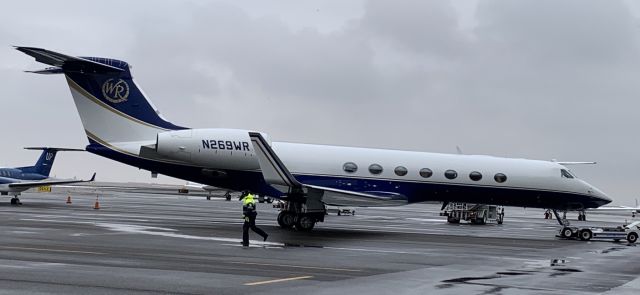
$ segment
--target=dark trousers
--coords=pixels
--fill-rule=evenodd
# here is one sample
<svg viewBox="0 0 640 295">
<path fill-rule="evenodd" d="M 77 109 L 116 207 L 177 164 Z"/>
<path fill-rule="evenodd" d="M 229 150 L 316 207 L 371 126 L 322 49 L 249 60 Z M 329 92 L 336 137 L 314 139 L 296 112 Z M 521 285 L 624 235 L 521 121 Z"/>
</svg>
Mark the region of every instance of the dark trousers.
<svg viewBox="0 0 640 295">
<path fill-rule="evenodd" d="M 248 247 L 249 243 L 249 229 L 250 229 L 264 238 L 266 238 L 267 234 L 262 230 L 255 225 L 255 217 L 250 217 L 248 222 L 246 218 L 245 221 L 243 225 L 243 245 Z"/>
</svg>

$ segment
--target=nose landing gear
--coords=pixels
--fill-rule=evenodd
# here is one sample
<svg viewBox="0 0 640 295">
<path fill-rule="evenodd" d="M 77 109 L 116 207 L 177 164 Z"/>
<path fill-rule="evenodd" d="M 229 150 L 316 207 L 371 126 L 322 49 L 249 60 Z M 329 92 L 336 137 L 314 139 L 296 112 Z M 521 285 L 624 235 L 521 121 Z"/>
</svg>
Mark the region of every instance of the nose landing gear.
<svg viewBox="0 0 640 295">
<path fill-rule="evenodd" d="M 578 214 L 578 221 L 586 221 L 586 215 L 585 211 L 579 211 Z"/>
</svg>

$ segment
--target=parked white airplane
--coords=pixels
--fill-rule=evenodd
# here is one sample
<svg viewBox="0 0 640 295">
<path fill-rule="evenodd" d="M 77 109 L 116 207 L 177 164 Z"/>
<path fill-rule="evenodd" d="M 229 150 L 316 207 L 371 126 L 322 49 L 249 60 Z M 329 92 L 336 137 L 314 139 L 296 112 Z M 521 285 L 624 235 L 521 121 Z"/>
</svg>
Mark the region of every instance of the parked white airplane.
<svg viewBox="0 0 640 295">
<path fill-rule="evenodd" d="M 632 215 L 632 217 L 636 217 L 636 215 L 640 213 L 640 206 L 637 198 L 635 201 L 635 207 L 625 206 L 604 206 L 594 209 L 595 210 L 599 212 L 605 211 L 606 212 L 630 212 Z"/>
<path fill-rule="evenodd" d="M 487 156 L 457 155 L 363 148 L 278 142 L 271 142 L 266 134 L 245 130 L 216 128 L 206 129 L 191 129 L 174 125 L 163 118 L 132 78 L 128 63 L 118 60 L 93 57 L 75 57 L 38 48 L 16 47 L 21 51 L 52 67 L 34 72 L 44 74 L 64 73 L 89 140 L 87 151 L 143 169 L 191 181 L 232 190 L 250 190 L 256 193 L 289 201 L 288 206 L 278 217 L 279 224 L 286 228 L 294 226 L 300 230 L 311 230 L 317 221 L 324 221 L 325 205 L 354 206 L 387 206 L 429 201 L 477 203 L 572 210 L 599 207 L 611 201 L 604 193 L 573 175 L 562 165 L 549 161 L 503 158 Z"/>
</svg>

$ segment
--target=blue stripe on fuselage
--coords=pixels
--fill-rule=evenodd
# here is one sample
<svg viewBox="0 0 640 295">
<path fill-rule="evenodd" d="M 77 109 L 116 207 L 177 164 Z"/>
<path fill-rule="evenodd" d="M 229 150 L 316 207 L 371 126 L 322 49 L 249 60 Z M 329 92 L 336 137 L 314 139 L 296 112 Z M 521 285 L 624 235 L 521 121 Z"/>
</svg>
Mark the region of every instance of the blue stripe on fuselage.
<svg viewBox="0 0 640 295">
<path fill-rule="evenodd" d="M 406 196 L 409 203 L 432 201 L 444 201 L 491 204 L 526 207 L 561 209 L 577 209 L 598 207 L 604 204 L 603 200 L 596 197 L 566 192 L 546 191 L 500 187 L 478 187 L 441 183 L 396 181 L 387 179 L 361 179 L 336 176 L 299 175 L 294 174 L 295 178 L 302 183 L 339 189 L 363 192 L 394 192 Z M 249 189 L 259 194 L 276 197 L 280 197 L 280 193 L 264 181 L 260 171 L 223 170 L 228 174 L 223 178 L 209 177 L 202 173 L 203 167 L 188 166 L 145 159 L 118 152 L 103 146 L 90 139 L 91 144 L 87 147 L 87 151 L 133 166 L 182 179 L 233 190 L 240 190 Z"/>
</svg>

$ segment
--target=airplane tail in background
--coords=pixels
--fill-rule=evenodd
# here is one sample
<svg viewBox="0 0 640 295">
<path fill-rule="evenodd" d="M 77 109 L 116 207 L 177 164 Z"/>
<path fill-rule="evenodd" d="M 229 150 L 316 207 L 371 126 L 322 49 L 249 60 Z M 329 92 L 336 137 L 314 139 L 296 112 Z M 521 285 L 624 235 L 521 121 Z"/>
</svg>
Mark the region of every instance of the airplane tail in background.
<svg viewBox="0 0 640 295">
<path fill-rule="evenodd" d="M 33 173 L 43 175 L 48 177 L 52 168 L 56 155 L 58 151 L 85 151 L 81 149 L 58 148 L 44 147 L 28 147 L 24 149 L 35 150 L 42 150 L 43 152 L 34 166 L 22 167 L 19 168 L 25 173 Z"/>
<path fill-rule="evenodd" d="M 186 129 L 175 125 L 162 118 L 158 111 L 148 99 L 133 79 L 127 62 L 113 59 L 93 57 L 74 57 L 43 49 L 30 47 L 15 47 L 20 51 L 35 58 L 39 62 L 54 66 L 32 73 L 47 74 L 57 74 L 61 73 L 65 75 L 86 133 L 91 143 L 96 143 L 107 146 L 111 143 L 148 141 L 156 139 L 157 133 L 169 130 Z"/>
</svg>

